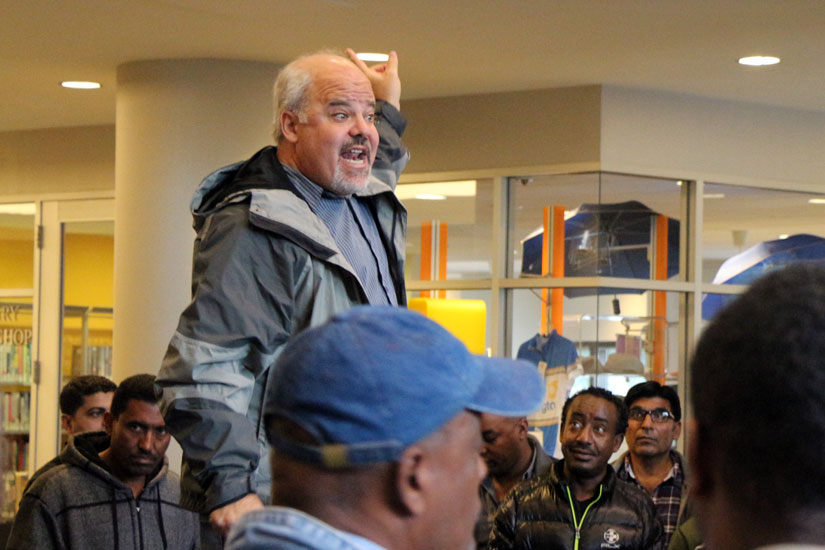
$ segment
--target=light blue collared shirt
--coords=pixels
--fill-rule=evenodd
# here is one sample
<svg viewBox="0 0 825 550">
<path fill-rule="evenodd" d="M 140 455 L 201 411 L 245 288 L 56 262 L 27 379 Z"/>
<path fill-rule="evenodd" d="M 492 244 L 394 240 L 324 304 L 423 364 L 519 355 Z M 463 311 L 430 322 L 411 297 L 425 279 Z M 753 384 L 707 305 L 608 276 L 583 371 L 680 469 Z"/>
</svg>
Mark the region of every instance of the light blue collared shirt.
<svg viewBox="0 0 825 550">
<path fill-rule="evenodd" d="M 381 546 L 360 536 L 337 529 L 314 517 L 295 509 L 275 506 L 268 507 L 244 514 L 231 531 L 224 547 L 228 550 L 265 550 L 275 548 L 287 550 L 386 550 Z"/>
<path fill-rule="evenodd" d="M 291 182 L 295 186 L 310 208 L 326 225 L 339 249 L 355 271 L 371 305 L 398 305 L 397 296 L 390 273 L 386 250 L 383 244 L 374 218 L 367 204 L 355 195 L 344 197 L 328 192 L 312 182 L 295 168 L 284 164 L 283 166 Z"/>
</svg>

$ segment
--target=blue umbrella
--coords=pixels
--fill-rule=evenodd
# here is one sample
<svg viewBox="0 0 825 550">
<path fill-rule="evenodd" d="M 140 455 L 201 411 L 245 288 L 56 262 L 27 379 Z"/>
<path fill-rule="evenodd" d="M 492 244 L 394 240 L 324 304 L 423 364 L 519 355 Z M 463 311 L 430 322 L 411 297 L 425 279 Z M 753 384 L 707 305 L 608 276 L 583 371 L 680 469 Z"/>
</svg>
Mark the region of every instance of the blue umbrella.
<svg viewBox="0 0 825 550">
<path fill-rule="evenodd" d="M 629 201 L 621 203 L 582 204 L 573 216 L 565 221 L 565 277 L 613 277 L 650 279 L 649 251 L 654 245 L 651 241 L 651 225 L 657 213 L 639 201 Z M 522 275 L 541 275 L 542 232 L 523 241 L 523 252 Z M 668 218 L 668 278 L 679 272 L 679 235 L 680 225 L 678 220 Z M 567 288 L 564 293 L 569 297 L 594 294 L 594 289 Z M 642 292 L 628 289 L 600 288 L 597 292 L 606 294 Z"/>
<path fill-rule="evenodd" d="M 713 281 L 714 284 L 726 284 L 747 285 L 768 272 L 799 262 L 810 262 L 825 265 L 825 239 L 810 234 L 797 234 L 784 239 L 762 242 L 725 261 L 719 269 Z M 736 298 L 736 295 L 708 294 L 703 297 L 702 306 L 702 319 L 710 319 L 723 307 Z"/>
</svg>

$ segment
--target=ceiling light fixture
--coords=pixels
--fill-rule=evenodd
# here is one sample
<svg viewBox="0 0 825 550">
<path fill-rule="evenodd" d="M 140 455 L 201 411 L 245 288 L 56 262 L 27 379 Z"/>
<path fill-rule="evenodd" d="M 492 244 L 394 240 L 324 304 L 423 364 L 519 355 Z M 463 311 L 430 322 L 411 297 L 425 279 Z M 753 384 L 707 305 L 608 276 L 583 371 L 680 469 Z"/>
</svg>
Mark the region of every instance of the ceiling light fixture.
<svg viewBox="0 0 825 550">
<path fill-rule="evenodd" d="M 788 238 L 789 238 L 789 234 L 782 234 L 778 236 L 779 241 L 780 240 L 784 240 Z"/>
<path fill-rule="evenodd" d="M 825 204 L 825 198 L 812 198 L 807 201 L 811 204 Z"/>
<path fill-rule="evenodd" d="M 424 200 L 446 200 L 447 197 L 443 195 L 437 194 L 419 194 L 415 196 L 415 199 Z"/>
<path fill-rule="evenodd" d="M 377 53 L 357 53 L 356 56 L 363 61 L 372 62 L 386 62 L 389 58 L 389 54 Z"/>
<path fill-rule="evenodd" d="M 771 56 L 751 56 L 747 57 L 743 57 L 738 60 L 739 64 L 750 66 L 766 66 L 778 64 L 780 62 L 780 58 Z"/>
<path fill-rule="evenodd" d="M 411 199 L 420 199 L 424 196 L 428 197 L 424 200 L 445 200 L 437 197 L 451 198 L 458 197 L 474 197 L 476 194 L 476 180 L 464 180 L 462 181 L 423 183 L 405 184 L 401 184 L 396 187 L 396 195 L 400 200 Z"/>
<path fill-rule="evenodd" d="M 726 196 L 722 193 L 707 193 L 709 194 L 704 194 L 703 197 L 705 199 L 720 199 L 725 197 Z"/>
<path fill-rule="evenodd" d="M 99 82 L 85 81 L 62 81 L 61 84 L 62 87 L 72 89 L 82 89 L 84 90 L 97 89 L 101 88 L 101 84 Z"/>
</svg>

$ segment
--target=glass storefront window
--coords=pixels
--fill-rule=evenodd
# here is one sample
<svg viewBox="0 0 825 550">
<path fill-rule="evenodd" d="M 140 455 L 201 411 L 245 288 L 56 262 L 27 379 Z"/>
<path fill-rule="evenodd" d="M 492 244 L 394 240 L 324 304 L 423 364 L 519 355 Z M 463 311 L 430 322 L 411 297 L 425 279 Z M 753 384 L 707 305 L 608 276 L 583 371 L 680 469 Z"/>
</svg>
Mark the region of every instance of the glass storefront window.
<svg viewBox="0 0 825 550">
<path fill-rule="evenodd" d="M 563 215 L 564 221 L 557 223 L 555 232 L 551 228 L 548 246 L 551 251 L 555 243 L 564 243 L 564 276 L 592 277 L 597 276 L 647 279 L 656 278 L 683 280 L 679 267 L 681 217 L 683 194 L 678 181 L 672 180 L 604 173 L 509 178 L 510 201 L 509 252 L 508 273 L 509 277 L 552 275 L 553 269 L 546 271 L 542 259 L 544 224 L 553 227 L 552 216 Z M 657 237 L 662 244 L 659 250 L 668 254 L 657 263 L 655 257 Z M 654 276 L 657 264 L 659 276 Z"/>
<path fill-rule="evenodd" d="M 493 195 L 493 179 L 478 179 L 474 180 L 428 183 L 402 184 L 397 187 L 397 194 L 407 209 L 408 215 L 407 248 L 405 275 L 407 280 L 436 280 L 489 278 L 491 274 Z"/>
<path fill-rule="evenodd" d="M 683 313 L 683 301 L 677 292 L 643 292 L 605 293 L 595 288 L 568 288 L 563 298 L 562 327 L 560 331 L 551 328 L 541 332 L 541 289 L 515 289 L 510 292 L 512 311 L 509 328 L 510 346 L 507 355 L 526 359 L 538 364 L 541 360 L 550 368 L 569 365 L 574 362 L 580 363 L 583 375 L 592 375 L 591 383 L 605 387 L 608 379 L 605 374 L 639 377 L 655 378 L 668 383 L 675 383 L 681 366 L 680 351 L 683 347 L 679 328 Z M 664 300 L 665 313 L 662 317 L 655 314 L 655 302 L 658 298 Z"/>
<path fill-rule="evenodd" d="M 728 283 L 748 284 L 759 274 L 798 259 L 803 259 L 825 261 L 825 195 L 817 194 L 718 184 L 705 184 L 703 199 L 704 208 L 702 274 L 703 282 L 723 284 Z M 761 245 L 763 249 L 753 249 Z"/>
</svg>

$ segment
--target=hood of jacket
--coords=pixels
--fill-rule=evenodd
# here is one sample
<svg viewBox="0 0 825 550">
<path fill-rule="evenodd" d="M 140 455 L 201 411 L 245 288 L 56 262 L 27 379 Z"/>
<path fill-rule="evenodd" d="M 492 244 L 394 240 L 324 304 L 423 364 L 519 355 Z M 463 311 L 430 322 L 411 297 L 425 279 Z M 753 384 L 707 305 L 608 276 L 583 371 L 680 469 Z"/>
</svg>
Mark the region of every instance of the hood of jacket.
<svg viewBox="0 0 825 550">
<path fill-rule="evenodd" d="M 82 468 L 119 489 L 131 492 L 131 489 L 114 476 L 100 457 L 99 453 L 110 447 L 111 437 L 106 432 L 90 432 L 77 435 L 69 439 L 68 443 L 59 456 L 64 464 L 70 464 Z M 144 488 L 144 492 L 150 489 L 164 478 L 168 470 L 168 460 L 165 455 L 160 464 L 153 474 L 149 476 Z"/>
</svg>

